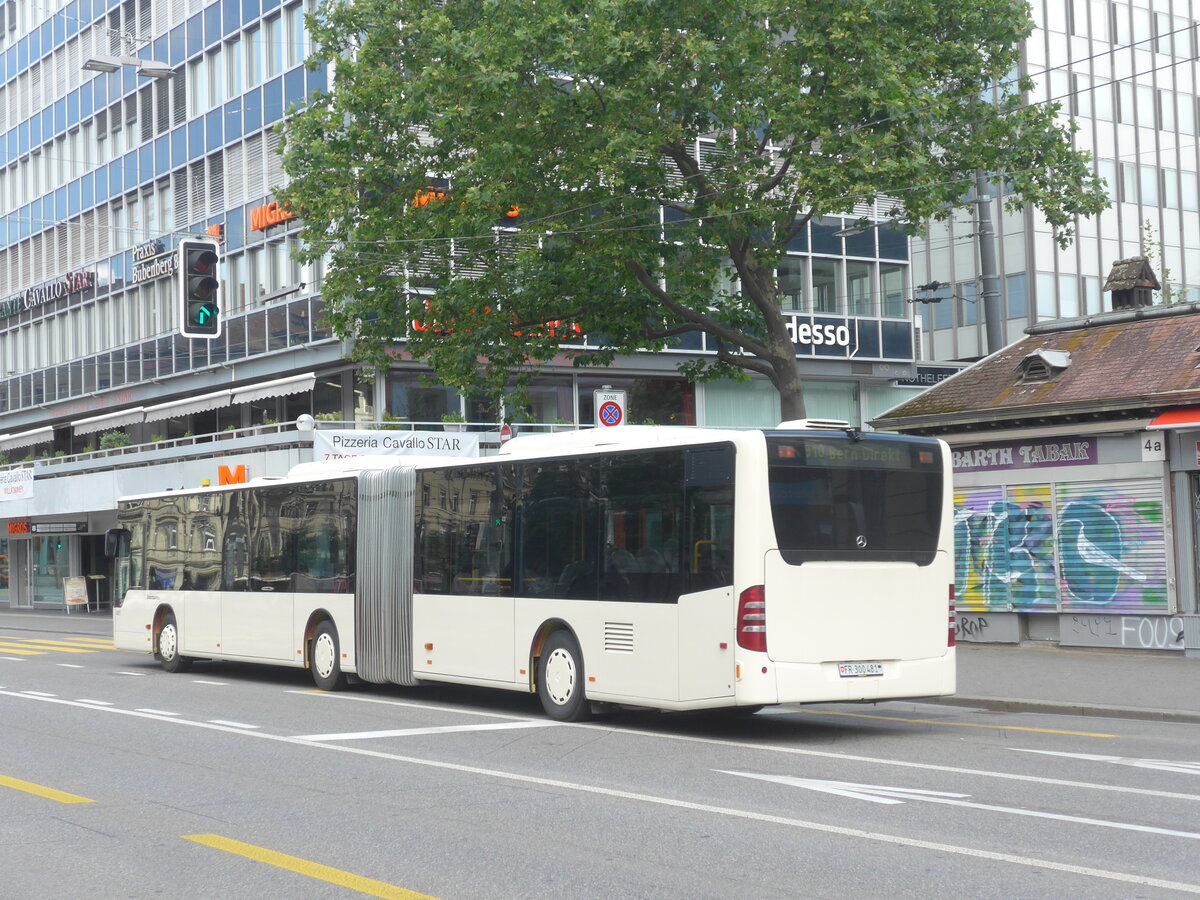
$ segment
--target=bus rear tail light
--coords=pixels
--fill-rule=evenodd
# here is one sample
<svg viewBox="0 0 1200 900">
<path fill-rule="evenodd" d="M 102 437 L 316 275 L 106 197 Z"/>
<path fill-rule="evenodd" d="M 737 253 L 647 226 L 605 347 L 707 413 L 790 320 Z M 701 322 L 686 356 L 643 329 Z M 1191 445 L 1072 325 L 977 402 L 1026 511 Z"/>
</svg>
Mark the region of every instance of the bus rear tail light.
<svg viewBox="0 0 1200 900">
<path fill-rule="evenodd" d="M 764 586 L 758 585 L 746 589 L 740 594 L 737 618 L 737 643 L 740 648 L 755 651 L 766 652 L 766 623 Z"/>
<path fill-rule="evenodd" d="M 947 647 L 953 647 L 956 645 L 956 625 L 955 602 L 955 588 L 953 584 L 949 584 L 949 609 L 948 632 L 948 638 Z"/>
</svg>

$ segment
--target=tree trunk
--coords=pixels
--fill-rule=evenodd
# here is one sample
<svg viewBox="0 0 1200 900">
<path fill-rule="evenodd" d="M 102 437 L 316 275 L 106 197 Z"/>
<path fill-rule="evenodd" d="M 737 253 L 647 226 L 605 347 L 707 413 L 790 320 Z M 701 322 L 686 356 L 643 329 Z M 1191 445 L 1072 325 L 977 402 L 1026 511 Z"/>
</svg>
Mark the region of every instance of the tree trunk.
<svg viewBox="0 0 1200 900">
<path fill-rule="evenodd" d="M 806 409 L 803 391 L 797 366 L 794 358 L 783 364 L 784 371 L 780 371 L 781 366 L 776 366 L 774 382 L 780 398 L 781 421 L 788 421 L 806 418 Z"/>
</svg>

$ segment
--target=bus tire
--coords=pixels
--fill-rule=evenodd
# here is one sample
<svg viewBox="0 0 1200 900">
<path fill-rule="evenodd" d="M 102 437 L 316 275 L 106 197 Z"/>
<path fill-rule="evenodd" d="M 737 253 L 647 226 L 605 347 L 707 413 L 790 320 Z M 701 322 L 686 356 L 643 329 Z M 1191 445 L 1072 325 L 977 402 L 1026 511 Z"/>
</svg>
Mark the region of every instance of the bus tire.
<svg viewBox="0 0 1200 900">
<path fill-rule="evenodd" d="M 184 671 L 191 667 L 192 660 L 180 655 L 179 631 L 176 619 L 173 613 L 168 612 L 164 615 L 158 637 L 156 655 L 163 670 L 170 673 L 176 673 Z"/>
<path fill-rule="evenodd" d="M 316 687 L 321 690 L 334 691 L 343 688 L 347 679 L 340 667 L 340 646 L 336 628 L 331 621 L 325 620 L 318 624 L 310 644 L 309 665 Z"/>
<path fill-rule="evenodd" d="M 569 631 L 560 629 L 552 633 L 545 642 L 538 660 L 537 673 L 537 692 L 542 705 L 548 716 L 559 721 L 575 722 L 587 719 L 590 713 L 590 706 L 585 696 L 585 683 L 583 657 L 577 641 Z"/>
</svg>

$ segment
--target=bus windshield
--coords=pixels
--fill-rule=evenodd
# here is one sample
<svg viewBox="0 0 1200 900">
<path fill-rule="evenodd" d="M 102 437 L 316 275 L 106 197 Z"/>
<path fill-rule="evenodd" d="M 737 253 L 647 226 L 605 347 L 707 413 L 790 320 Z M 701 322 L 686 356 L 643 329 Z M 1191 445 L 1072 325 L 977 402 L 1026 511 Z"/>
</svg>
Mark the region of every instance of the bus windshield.
<svg viewBox="0 0 1200 900">
<path fill-rule="evenodd" d="M 833 434 L 827 436 L 767 435 L 770 500 L 777 543 L 783 559 L 794 566 L 811 561 L 908 561 L 927 566 L 935 558 L 941 522 L 943 470 L 941 454 L 935 444 L 893 436 Z"/>
</svg>

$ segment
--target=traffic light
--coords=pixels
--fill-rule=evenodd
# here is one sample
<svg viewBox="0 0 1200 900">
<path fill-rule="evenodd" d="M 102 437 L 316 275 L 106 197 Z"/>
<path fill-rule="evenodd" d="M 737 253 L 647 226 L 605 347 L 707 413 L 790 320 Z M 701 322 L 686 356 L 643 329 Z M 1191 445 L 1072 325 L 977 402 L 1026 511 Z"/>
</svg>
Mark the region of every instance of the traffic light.
<svg viewBox="0 0 1200 900">
<path fill-rule="evenodd" d="M 221 333 L 219 261 L 219 245 L 213 241 L 186 239 L 179 242 L 177 260 L 180 333 L 185 337 L 207 339 L 219 337 Z"/>
</svg>

